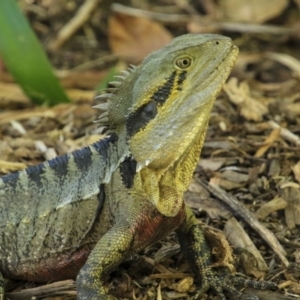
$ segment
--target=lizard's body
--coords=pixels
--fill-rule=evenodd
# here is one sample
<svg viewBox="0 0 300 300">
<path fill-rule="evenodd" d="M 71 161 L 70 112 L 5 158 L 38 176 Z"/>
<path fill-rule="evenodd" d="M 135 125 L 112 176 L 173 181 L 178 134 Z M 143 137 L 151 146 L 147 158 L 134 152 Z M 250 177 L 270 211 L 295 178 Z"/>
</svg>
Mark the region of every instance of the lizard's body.
<svg viewBox="0 0 300 300">
<path fill-rule="evenodd" d="M 201 151 L 212 106 L 236 59 L 238 51 L 229 38 L 216 35 L 186 35 L 173 40 L 171 44 L 148 56 L 141 66 L 126 72 L 111 94 L 105 96 L 111 100 L 108 113 L 99 118 L 102 123 L 108 123 L 110 130 L 109 137 L 93 145 L 63 157 L 0 179 L 0 271 L 7 277 L 41 281 L 56 280 L 73 277 L 80 271 L 77 279 L 78 299 L 112 299 L 105 292 L 101 279 L 110 272 L 125 258 L 160 239 L 171 231 L 176 230 L 182 249 L 187 253 L 196 273 L 202 277 L 202 286 L 199 295 L 211 287 L 223 297 L 223 288 L 236 293 L 231 282 L 211 268 L 210 250 L 206 244 L 203 233 L 190 209 L 184 205 L 182 196 L 188 186 Z"/>
<path fill-rule="evenodd" d="M 0 258 L 1 270 L 5 276 L 36 281 L 49 281 L 75 277 L 81 267 L 87 258 L 92 248 L 99 239 L 109 228 L 109 223 L 104 219 L 101 223 L 101 215 L 105 214 L 102 206 L 109 203 L 100 198 L 100 190 L 104 189 L 101 183 L 109 180 L 112 171 L 117 163 L 115 147 L 110 142 L 114 138 L 107 138 L 102 141 L 68 155 L 63 156 L 37 166 L 31 167 L 23 171 L 5 176 L 0 180 L 0 209 L 1 213 L 0 224 L 1 231 Z M 48 270 L 47 266 L 51 266 L 52 271 Z M 69 189 L 63 189 L 64 184 Z M 96 226 L 100 221 L 102 226 Z"/>
</svg>

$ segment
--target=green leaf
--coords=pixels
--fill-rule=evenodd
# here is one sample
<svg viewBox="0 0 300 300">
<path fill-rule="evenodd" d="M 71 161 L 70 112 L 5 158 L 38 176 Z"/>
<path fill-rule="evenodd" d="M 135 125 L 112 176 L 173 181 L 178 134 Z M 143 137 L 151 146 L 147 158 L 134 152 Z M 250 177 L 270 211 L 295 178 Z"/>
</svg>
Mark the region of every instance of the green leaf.
<svg viewBox="0 0 300 300">
<path fill-rule="evenodd" d="M 27 20 L 18 6 L 15 0 L 0 0 L 0 54 L 7 68 L 31 100 L 37 104 L 44 104 L 53 105 L 64 102 L 70 102 L 58 80 L 53 73 L 52 68 L 38 40 L 32 30 Z"/>
</svg>

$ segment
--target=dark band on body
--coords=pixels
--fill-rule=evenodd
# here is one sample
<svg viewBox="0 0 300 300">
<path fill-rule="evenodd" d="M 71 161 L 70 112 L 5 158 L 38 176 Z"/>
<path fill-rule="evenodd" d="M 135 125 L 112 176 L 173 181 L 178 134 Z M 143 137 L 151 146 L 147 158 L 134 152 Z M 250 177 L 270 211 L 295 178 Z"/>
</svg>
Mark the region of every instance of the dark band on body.
<svg viewBox="0 0 300 300">
<path fill-rule="evenodd" d="M 136 160 L 132 159 L 132 156 L 128 156 L 130 157 L 126 157 L 124 161 L 120 164 L 120 172 L 122 180 L 124 184 L 128 189 L 132 187 L 134 180 L 134 179 L 136 172 L 136 167 L 137 163 Z"/>
</svg>

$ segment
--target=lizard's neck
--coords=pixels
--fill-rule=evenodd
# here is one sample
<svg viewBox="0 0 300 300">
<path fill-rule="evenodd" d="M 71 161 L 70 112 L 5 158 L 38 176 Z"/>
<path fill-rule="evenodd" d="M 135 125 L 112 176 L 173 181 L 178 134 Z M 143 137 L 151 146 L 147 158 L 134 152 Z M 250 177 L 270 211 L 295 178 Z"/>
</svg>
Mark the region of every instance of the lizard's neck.
<svg viewBox="0 0 300 300">
<path fill-rule="evenodd" d="M 145 195 L 163 215 L 171 217 L 176 216 L 182 207 L 183 201 L 183 194 L 187 189 L 198 161 L 200 152 L 204 142 L 207 125 L 207 120 L 202 128 L 201 132 L 198 133 L 194 140 L 194 142 L 189 145 L 179 159 L 174 162 L 174 164 L 163 170 L 157 170 L 146 167 L 136 174 L 133 188 L 139 191 Z"/>
</svg>

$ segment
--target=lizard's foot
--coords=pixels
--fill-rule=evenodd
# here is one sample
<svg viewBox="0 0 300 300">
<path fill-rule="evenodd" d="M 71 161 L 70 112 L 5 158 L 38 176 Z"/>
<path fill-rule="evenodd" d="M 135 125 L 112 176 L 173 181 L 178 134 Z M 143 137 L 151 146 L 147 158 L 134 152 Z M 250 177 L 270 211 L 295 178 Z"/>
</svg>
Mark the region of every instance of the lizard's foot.
<svg viewBox="0 0 300 300">
<path fill-rule="evenodd" d="M 252 287 L 250 288 L 260 289 L 277 290 L 278 288 L 276 284 L 271 282 L 261 281 L 260 282 L 252 280 L 246 279 L 242 277 L 235 276 L 224 269 L 223 271 L 219 270 L 215 270 L 208 268 L 202 272 L 203 277 L 200 288 L 195 293 L 194 299 L 200 299 L 201 296 L 210 289 L 216 292 L 217 295 L 219 295 L 220 299 L 225 300 L 227 299 L 224 293 L 224 291 L 228 292 L 231 296 L 230 299 L 256 300 L 260 300 L 257 296 L 253 295 L 245 295 L 240 291 L 235 288 L 235 285 L 246 287 Z"/>
</svg>

